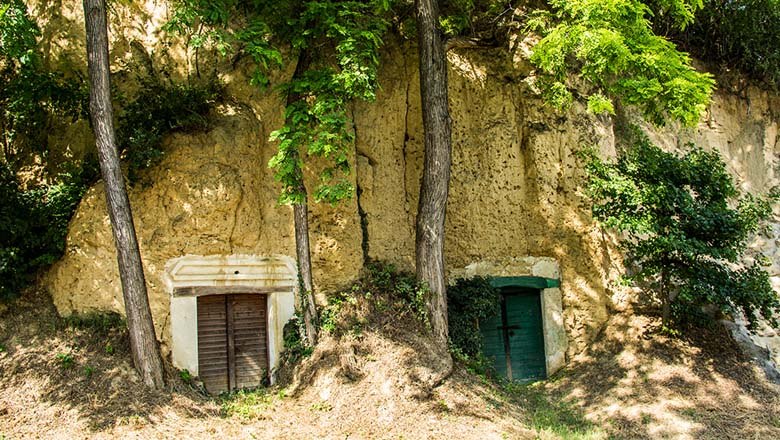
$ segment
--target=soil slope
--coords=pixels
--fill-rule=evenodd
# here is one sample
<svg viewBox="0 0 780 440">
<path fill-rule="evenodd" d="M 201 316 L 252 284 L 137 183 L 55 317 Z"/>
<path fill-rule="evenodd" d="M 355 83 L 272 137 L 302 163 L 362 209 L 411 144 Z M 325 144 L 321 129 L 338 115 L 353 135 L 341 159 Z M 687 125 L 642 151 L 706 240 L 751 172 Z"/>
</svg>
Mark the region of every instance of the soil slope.
<svg viewBox="0 0 780 440">
<path fill-rule="evenodd" d="M 656 320 L 640 315 L 623 314 L 613 317 L 598 343 L 549 381 L 531 386 L 497 386 L 458 367 L 446 381 L 434 389 L 425 389 L 425 375 L 431 368 L 433 350 L 418 332 L 379 332 L 371 330 L 337 339 L 327 337 L 296 372 L 295 386 L 244 393 L 221 399 L 208 398 L 177 376 L 165 392 L 146 391 L 131 368 L 125 332 L 112 321 L 75 322 L 58 318 L 48 296 L 33 291 L 0 312 L 0 439 L 106 438 L 413 438 L 501 439 L 508 438 L 752 438 L 767 439 L 780 438 L 780 390 L 766 380 L 720 331 L 697 334 L 689 339 L 671 339 L 652 333 Z"/>
</svg>

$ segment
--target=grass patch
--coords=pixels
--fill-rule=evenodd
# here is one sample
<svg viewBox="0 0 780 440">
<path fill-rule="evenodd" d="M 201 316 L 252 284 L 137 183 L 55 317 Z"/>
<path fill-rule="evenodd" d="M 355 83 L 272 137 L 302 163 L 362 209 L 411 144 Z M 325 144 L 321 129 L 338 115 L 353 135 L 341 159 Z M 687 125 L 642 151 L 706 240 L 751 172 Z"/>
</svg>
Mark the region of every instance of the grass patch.
<svg viewBox="0 0 780 440">
<path fill-rule="evenodd" d="M 125 321 L 123 317 L 116 313 L 89 313 L 84 315 L 76 314 L 62 318 L 65 327 L 83 330 L 89 330 L 101 333 L 107 333 L 114 330 L 125 328 Z"/>
<path fill-rule="evenodd" d="M 273 407 L 275 400 L 285 397 L 284 389 L 274 394 L 270 392 L 267 388 L 260 388 L 252 390 L 242 390 L 227 394 L 222 395 L 219 399 L 220 400 L 221 414 L 224 417 L 238 417 L 248 419 L 263 418 L 265 412 Z"/>
<path fill-rule="evenodd" d="M 610 438 L 604 430 L 585 419 L 583 413 L 577 408 L 567 402 L 551 400 L 543 388 L 533 385 L 527 385 L 515 383 L 507 383 L 502 387 L 511 399 L 519 403 L 527 410 L 529 418 L 528 423 L 534 430 L 538 431 L 540 439 L 557 438 L 568 440 L 600 440 Z"/>
<path fill-rule="evenodd" d="M 92 377 L 95 372 L 95 368 L 89 365 L 86 365 L 83 369 L 83 373 L 86 378 L 88 379 Z"/>
<path fill-rule="evenodd" d="M 55 357 L 57 361 L 62 369 L 69 369 L 73 366 L 75 361 L 72 355 L 68 353 L 58 353 Z"/>
</svg>

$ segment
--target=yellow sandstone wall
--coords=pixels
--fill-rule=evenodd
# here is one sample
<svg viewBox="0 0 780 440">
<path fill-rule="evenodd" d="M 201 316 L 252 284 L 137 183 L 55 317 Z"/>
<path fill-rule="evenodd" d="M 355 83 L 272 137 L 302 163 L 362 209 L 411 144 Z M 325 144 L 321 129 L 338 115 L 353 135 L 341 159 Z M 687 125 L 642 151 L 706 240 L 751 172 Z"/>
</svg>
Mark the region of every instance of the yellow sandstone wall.
<svg viewBox="0 0 780 440">
<path fill-rule="evenodd" d="M 522 50 L 493 49 L 450 52 L 450 102 L 453 125 L 453 167 L 447 218 L 446 261 L 450 274 L 459 274 L 470 264 L 480 262 L 509 266 L 527 256 L 552 258 L 559 263 L 565 327 L 569 338 L 569 356 L 582 350 L 601 329 L 611 310 L 624 307 L 627 295 L 613 285 L 623 263 L 612 236 L 593 223 L 582 190 L 584 171 L 574 153 L 583 146 L 597 146 L 606 157 L 616 154 L 612 119 L 589 115 L 578 102 L 564 115 L 544 107 L 532 84 L 532 74 Z M 295 256 L 291 208 L 275 204 L 279 189 L 266 165 L 276 147 L 267 141 L 269 133 L 282 124 L 283 103 L 274 92 L 262 92 L 246 84 L 247 66 L 231 68 L 214 57 L 198 69 L 218 69 L 232 100 L 214 110 L 207 132 L 167 136 L 163 162 L 144 173 L 145 183 L 130 190 L 156 327 L 164 345 L 170 343 L 169 299 L 162 282 L 165 261 L 185 255 L 276 254 Z M 315 284 L 322 295 L 357 278 L 365 257 L 389 261 L 410 270 L 414 260 L 414 223 L 422 164 L 422 131 L 416 51 L 407 42 L 389 41 L 382 62 L 378 101 L 353 105 L 356 140 L 353 177 L 359 196 L 336 207 L 312 204 L 310 217 Z M 739 95 L 718 91 L 706 119 L 695 129 L 680 130 L 648 128 L 654 140 L 673 150 L 689 139 L 722 153 L 746 190 L 761 192 L 778 183 L 780 152 L 777 133 L 780 98 L 750 87 Z M 95 310 L 123 311 L 114 250 L 101 184 L 88 191 L 70 226 L 66 255 L 51 270 L 44 281 L 62 314 Z M 167 45 L 160 27 L 168 12 L 156 2 L 127 5 L 122 1 L 111 19 L 112 51 L 117 87 L 130 93 L 138 87 L 133 76 L 151 63 L 181 80 L 196 72 L 192 55 L 180 42 Z M 51 62 L 84 72 L 83 29 L 79 2 L 47 3 L 50 18 L 44 32 L 52 40 Z M 89 127 L 83 121 L 54 134 L 63 157 L 83 155 Z M 774 252 L 774 275 L 780 289 L 777 227 L 756 245 Z M 278 82 L 292 73 L 289 65 L 271 80 Z M 364 238 L 369 246 L 365 256 L 362 246 Z M 365 216 L 365 238 L 360 215 Z"/>
</svg>

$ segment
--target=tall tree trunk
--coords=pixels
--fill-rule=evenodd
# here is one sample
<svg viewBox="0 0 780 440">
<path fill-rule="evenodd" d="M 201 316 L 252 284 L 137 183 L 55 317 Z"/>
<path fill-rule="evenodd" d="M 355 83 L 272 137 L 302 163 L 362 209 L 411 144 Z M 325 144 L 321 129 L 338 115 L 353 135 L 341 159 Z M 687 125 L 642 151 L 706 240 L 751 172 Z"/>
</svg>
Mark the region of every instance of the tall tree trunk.
<svg viewBox="0 0 780 440">
<path fill-rule="evenodd" d="M 90 80 L 90 106 L 91 120 L 95 136 L 101 171 L 104 182 L 109 215 L 117 250 L 119 271 L 122 285 L 133 361 L 145 384 L 149 387 L 159 389 L 164 386 L 164 372 L 149 305 L 143 269 L 128 197 L 120 168 L 116 144 L 110 93 L 107 28 L 105 0 L 83 0 L 86 27 L 88 68 Z"/>
<path fill-rule="evenodd" d="M 298 265 L 301 292 L 300 305 L 302 310 L 308 341 L 310 345 L 316 344 L 318 337 L 317 322 L 318 316 L 313 292 L 312 269 L 310 251 L 308 216 L 307 191 L 303 181 L 303 170 L 300 170 L 299 192 L 303 193 L 303 203 L 293 205 L 295 238 L 296 242 L 296 254 Z M 298 78 L 306 72 L 310 64 L 310 55 L 307 49 L 303 49 L 300 54 L 293 79 Z M 298 93 L 289 93 L 287 100 L 288 106 L 303 98 Z"/>
<path fill-rule="evenodd" d="M 439 14 L 437 0 L 415 0 L 416 9 L 422 110 L 423 115 L 425 155 L 416 226 L 416 272 L 418 280 L 427 284 L 431 293 L 429 306 L 433 331 L 442 344 L 446 344 L 448 339 L 446 285 L 444 270 L 444 227 L 450 175 L 451 153 L 451 132 L 448 99 L 447 60 L 440 32 L 437 26 Z"/>
<path fill-rule="evenodd" d="M 316 305 L 314 301 L 309 239 L 308 212 L 308 205 L 304 200 L 304 203 L 293 205 L 294 217 L 294 224 L 296 243 L 296 252 L 298 263 L 300 282 L 300 287 L 303 291 L 301 297 L 301 304 L 308 340 L 311 345 L 316 344 L 318 336 L 317 325 L 317 312 Z"/>
</svg>

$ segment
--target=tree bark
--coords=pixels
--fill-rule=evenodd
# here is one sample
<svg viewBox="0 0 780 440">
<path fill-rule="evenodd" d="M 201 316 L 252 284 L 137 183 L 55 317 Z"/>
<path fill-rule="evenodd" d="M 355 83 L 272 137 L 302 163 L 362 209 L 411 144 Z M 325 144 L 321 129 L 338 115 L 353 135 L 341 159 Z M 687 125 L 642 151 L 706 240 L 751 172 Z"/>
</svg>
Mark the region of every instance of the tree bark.
<svg viewBox="0 0 780 440">
<path fill-rule="evenodd" d="M 145 384 L 158 390 L 164 386 L 164 372 L 149 305 L 143 269 L 128 198 L 116 148 L 110 90 L 107 27 L 105 0 L 84 0 L 83 6 L 85 14 L 88 66 L 90 81 L 90 107 L 91 121 L 95 136 L 102 176 L 105 186 L 107 205 L 117 252 L 133 361 Z"/>
<path fill-rule="evenodd" d="M 301 292 L 300 305 L 302 310 L 307 337 L 310 345 L 316 344 L 318 337 L 318 328 L 317 324 L 318 316 L 313 292 L 312 269 L 310 251 L 308 216 L 307 191 L 303 181 L 303 170 L 300 170 L 300 177 L 299 190 L 303 195 L 303 203 L 293 205 L 295 238 L 296 242 L 296 254 L 298 265 Z M 310 54 L 304 49 L 300 52 L 293 79 L 298 78 L 306 72 L 310 64 Z M 290 93 L 287 98 L 287 104 L 290 105 L 303 97 L 295 93 Z"/>
<path fill-rule="evenodd" d="M 294 217 L 294 224 L 296 243 L 296 252 L 300 279 L 301 297 L 301 304 L 307 336 L 310 345 L 316 344 L 318 338 L 317 323 L 317 312 L 316 305 L 314 301 L 312 277 L 309 238 L 308 213 L 308 205 L 304 200 L 304 203 L 293 205 Z"/>
<path fill-rule="evenodd" d="M 445 50 L 437 25 L 439 13 L 437 0 L 415 0 L 417 22 L 421 96 L 423 118 L 425 154 L 416 225 L 416 272 L 418 280 L 427 284 L 430 291 L 429 307 L 434 334 L 441 343 L 448 344 L 446 285 L 444 270 L 444 231 L 451 162 L 451 126 L 448 108 L 447 65 Z"/>
</svg>

